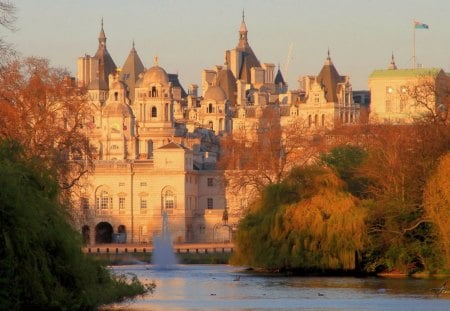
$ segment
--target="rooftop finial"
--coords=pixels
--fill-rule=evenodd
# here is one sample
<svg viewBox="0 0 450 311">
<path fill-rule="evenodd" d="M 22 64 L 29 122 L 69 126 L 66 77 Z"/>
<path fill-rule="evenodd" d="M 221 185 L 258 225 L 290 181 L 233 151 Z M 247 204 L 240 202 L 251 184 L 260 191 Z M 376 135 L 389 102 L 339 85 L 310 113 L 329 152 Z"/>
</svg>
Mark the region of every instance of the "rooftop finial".
<svg viewBox="0 0 450 311">
<path fill-rule="evenodd" d="M 327 56 L 327 60 L 328 60 L 332 59 L 330 57 L 330 50 L 328 46 Z"/>
<path fill-rule="evenodd" d="M 397 68 L 395 61 L 394 54 L 394 52 L 392 52 L 391 59 L 391 61 L 388 67 L 389 70 L 396 70 Z"/>
<path fill-rule="evenodd" d="M 243 8 L 242 13 L 242 20 L 244 23 L 245 19 L 245 12 Z"/>
<path fill-rule="evenodd" d="M 132 48 L 135 49 L 135 42 L 133 38 L 132 44 Z"/>
<path fill-rule="evenodd" d="M 101 46 L 105 46 L 106 44 L 106 38 L 103 26 L 103 16 L 101 19 L 101 28 L 98 39 Z"/>
<path fill-rule="evenodd" d="M 158 56 L 154 56 L 153 60 L 154 64 L 154 66 L 157 66 L 158 64 Z"/>
</svg>

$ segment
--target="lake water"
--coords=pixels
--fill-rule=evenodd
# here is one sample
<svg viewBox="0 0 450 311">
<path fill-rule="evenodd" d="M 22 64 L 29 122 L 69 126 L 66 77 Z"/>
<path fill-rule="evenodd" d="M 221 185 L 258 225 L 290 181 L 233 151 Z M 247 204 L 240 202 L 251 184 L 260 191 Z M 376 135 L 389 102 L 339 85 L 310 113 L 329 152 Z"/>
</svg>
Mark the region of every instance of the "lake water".
<svg viewBox="0 0 450 311">
<path fill-rule="evenodd" d="M 133 301 L 115 305 L 112 309 L 129 310 L 292 310 L 423 310 L 429 311 L 436 310 L 450 310 L 450 295 L 443 295 L 436 297 L 433 293 L 432 288 L 440 287 L 445 280 L 439 279 L 412 279 L 408 278 L 390 279 L 382 278 L 326 277 L 291 277 L 265 276 L 248 273 L 241 268 L 224 265 L 178 265 L 169 270 L 161 270 L 151 265 L 114 266 L 113 268 L 117 273 L 135 273 L 144 283 L 153 281 L 157 284 L 155 292 Z"/>
</svg>

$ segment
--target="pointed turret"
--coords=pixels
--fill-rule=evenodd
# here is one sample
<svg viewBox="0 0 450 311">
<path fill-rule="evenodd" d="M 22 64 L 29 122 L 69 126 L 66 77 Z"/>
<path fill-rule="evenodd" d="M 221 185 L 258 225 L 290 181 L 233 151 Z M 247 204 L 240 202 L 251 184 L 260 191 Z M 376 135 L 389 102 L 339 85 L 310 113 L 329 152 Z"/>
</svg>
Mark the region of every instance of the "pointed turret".
<svg viewBox="0 0 450 311">
<path fill-rule="evenodd" d="M 243 9 L 242 16 L 242 20 L 239 31 L 239 39 L 238 48 L 242 48 L 244 49 L 247 44 L 248 46 L 248 40 L 247 35 L 248 33 L 245 21 L 245 14 Z"/>
<path fill-rule="evenodd" d="M 98 64 L 98 74 L 99 72 L 98 79 L 100 80 L 104 80 L 108 86 L 109 80 L 109 75 L 115 72 L 117 68 L 112 58 L 107 50 L 106 45 L 106 37 L 103 26 L 103 18 L 101 21 L 101 28 L 98 40 L 99 44 L 97 51 L 94 57 L 98 59 L 99 63 Z"/>
<path fill-rule="evenodd" d="M 396 70 L 397 68 L 394 57 L 394 53 L 392 51 L 391 61 L 388 67 L 388 70 Z"/>
<path fill-rule="evenodd" d="M 285 93 L 287 90 L 287 85 L 283 77 L 281 72 L 280 65 L 278 65 L 278 70 L 276 74 L 274 82 L 277 94 L 278 93 Z"/>
<path fill-rule="evenodd" d="M 261 66 L 259 61 L 248 43 L 248 39 L 247 35 L 248 33 L 245 21 L 245 16 L 243 10 L 242 19 L 239 31 L 239 41 L 237 46 L 236 51 L 241 54 L 240 57 L 240 61 L 237 73 L 237 79 L 242 80 L 249 84 L 251 80 L 251 67 L 259 67 Z"/>
<path fill-rule="evenodd" d="M 101 20 L 101 28 L 98 39 L 99 43 L 99 46 L 105 46 L 106 44 L 106 37 L 103 26 L 103 17 Z"/>
<path fill-rule="evenodd" d="M 133 41 L 131 50 L 122 68 L 121 75 L 121 79 L 127 86 L 129 94 L 128 94 L 131 101 L 134 101 L 134 98 L 136 82 L 139 78 L 139 75 L 145 71 L 144 66 L 136 50 L 134 41 Z"/>
<path fill-rule="evenodd" d="M 277 85 L 281 85 L 279 84 L 284 85 L 285 83 L 285 82 L 280 69 L 280 65 L 278 65 L 278 70 L 276 74 L 274 82 Z"/>
<path fill-rule="evenodd" d="M 328 50 L 327 57 L 321 70 L 317 78 L 317 82 L 321 84 L 324 89 L 327 102 L 337 102 L 337 83 L 344 82 L 345 78 L 340 76 L 331 60 L 329 48 Z"/>
</svg>

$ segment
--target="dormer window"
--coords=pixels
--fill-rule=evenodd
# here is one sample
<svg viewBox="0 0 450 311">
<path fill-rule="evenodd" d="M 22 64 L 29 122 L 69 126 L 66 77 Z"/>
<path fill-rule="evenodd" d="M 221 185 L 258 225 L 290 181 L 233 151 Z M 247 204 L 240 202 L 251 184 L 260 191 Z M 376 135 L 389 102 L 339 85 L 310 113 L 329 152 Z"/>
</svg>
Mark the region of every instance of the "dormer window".
<svg viewBox="0 0 450 311">
<path fill-rule="evenodd" d="M 115 92 L 114 95 L 115 102 L 116 101 L 118 100 L 118 92 Z"/>
<path fill-rule="evenodd" d="M 151 92 L 151 97 L 157 97 L 158 95 L 158 94 L 157 90 L 155 86 L 153 86 Z"/>
</svg>

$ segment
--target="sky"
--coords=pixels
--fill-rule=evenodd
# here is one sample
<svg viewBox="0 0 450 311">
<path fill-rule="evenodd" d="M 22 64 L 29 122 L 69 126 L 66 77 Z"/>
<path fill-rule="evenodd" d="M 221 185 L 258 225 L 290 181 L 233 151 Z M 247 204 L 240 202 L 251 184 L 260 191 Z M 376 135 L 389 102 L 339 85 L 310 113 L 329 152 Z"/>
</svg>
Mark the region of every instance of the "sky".
<svg viewBox="0 0 450 311">
<path fill-rule="evenodd" d="M 121 67 L 130 51 L 134 39 L 136 49 L 145 67 L 152 67 L 154 56 L 158 56 L 158 63 L 169 73 L 178 73 L 181 82 L 186 90 L 191 83 L 201 85 L 201 71 L 217 65 L 223 65 L 225 51 L 236 47 L 238 40 L 238 32 L 244 10 L 250 45 L 261 63 L 279 64 L 290 89 L 298 89 L 298 77 L 304 75 L 317 75 L 321 70 L 329 48 L 332 61 L 341 75 L 349 75 L 354 90 L 366 90 L 368 77 L 373 70 L 387 68 L 393 52 L 398 68 L 408 68 L 412 67 L 413 43 L 413 19 L 429 25 L 429 29 L 416 30 L 416 60 L 424 67 L 438 67 L 450 72 L 450 0 L 444 0 L 227 0 L 16 0 L 17 11 L 16 32 L 0 29 L 0 36 L 12 43 L 22 56 L 35 56 L 48 58 L 53 66 L 66 68 L 76 77 L 76 59 L 86 54 L 94 55 L 97 50 L 101 19 L 103 18 L 108 50 L 117 66 Z"/>
</svg>

